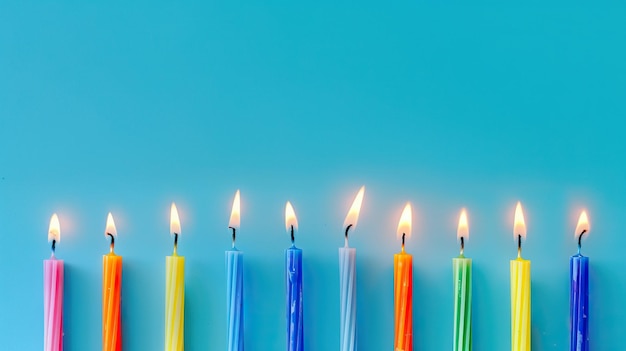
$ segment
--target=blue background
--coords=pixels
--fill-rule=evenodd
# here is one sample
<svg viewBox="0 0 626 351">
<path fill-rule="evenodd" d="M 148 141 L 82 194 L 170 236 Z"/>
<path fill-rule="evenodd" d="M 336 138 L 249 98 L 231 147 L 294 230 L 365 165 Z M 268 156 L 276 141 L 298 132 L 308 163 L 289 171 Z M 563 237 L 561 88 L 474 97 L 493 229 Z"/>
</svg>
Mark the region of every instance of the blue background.
<svg viewBox="0 0 626 351">
<path fill-rule="evenodd" d="M 296 241 L 304 249 L 305 341 L 308 350 L 336 350 L 339 342 L 338 247 L 343 244 L 341 224 L 357 189 L 365 183 L 367 189 L 360 221 L 351 241 L 358 254 L 359 350 L 390 350 L 393 338 L 392 255 L 400 248 L 394 232 L 405 200 L 415 205 L 414 231 L 406 249 L 414 254 L 415 350 L 447 350 L 452 344 L 451 257 L 457 255 L 456 224 L 460 207 L 468 207 L 472 233 L 465 252 L 474 259 L 474 347 L 478 350 L 506 350 L 510 344 L 509 261 L 517 253 L 512 234 L 513 209 L 518 199 L 525 205 L 528 234 L 523 256 L 532 260 L 532 334 L 533 350 L 565 350 L 568 346 L 568 257 L 575 252 L 574 228 L 580 209 L 588 208 L 593 229 L 582 250 L 591 257 L 591 343 L 594 350 L 621 350 L 626 313 L 623 302 L 626 289 L 622 255 L 626 201 L 626 147 L 624 139 L 626 107 L 626 29 L 623 5 L 533 4 L 428 4 L 423 2 L 367 3 L 210 2 L 205 4 L 60 2 L 43 4 L 5 1 L 0 5 L 0 226 L 3 238 L 0 271 L 0 337 L 3 350 L 38 350 L 43 343 L 42 260 L 50 255 L 46 236 L 50 214 L 58 211 L 63 229 L 57 255 L 66 261 L 65 349 L 98 350 L 101 346 L 101 257 L 109 247 L 103 233 L 107 211 L 114 213 L 119 235 L 116 252 L 124 256 L 123 299 L 124 346 L 128 350 L 160 350 L 163 344 L 164 257 L 172 252 L 168 211 L 172 200 L 179 206 L 183 230 L 178 251 L 187 257 L 186 350 L 225 350 L 226 338 L 224 250 L 229 248 L 228 218 L 235 189 L 242 189 L 242 226 L 237 244 L 245 252 L 246 346 L 247 350 L 280 350 L 284 348 L 283 250 L 290 244 L 283 220 L 284 202 L 291 199 L 301 224 Z"/>
</svg>

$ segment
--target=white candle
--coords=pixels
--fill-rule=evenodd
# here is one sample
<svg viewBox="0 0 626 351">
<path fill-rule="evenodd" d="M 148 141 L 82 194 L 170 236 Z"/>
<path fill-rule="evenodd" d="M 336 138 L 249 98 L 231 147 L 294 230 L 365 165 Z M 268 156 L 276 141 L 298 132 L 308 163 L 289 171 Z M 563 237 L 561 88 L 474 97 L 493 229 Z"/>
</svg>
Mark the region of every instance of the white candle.
<svg viewBox="0 0 626 351">
<path fill-rule="evenodd" d="M 340 297 L 340 351 L 355 351 L 357 346 L 356 331 L 356 314 L 357 310 L 356 297 L 356 248 L 349 248 L 348 237 L 349 229 L 354 229 L 357 223 L 365 189 L 364 186 L 358 192 L 348 213 L 344 222 L 345 234 L 345 242 L 344 247 L 339 248 Z"/>
</svg>

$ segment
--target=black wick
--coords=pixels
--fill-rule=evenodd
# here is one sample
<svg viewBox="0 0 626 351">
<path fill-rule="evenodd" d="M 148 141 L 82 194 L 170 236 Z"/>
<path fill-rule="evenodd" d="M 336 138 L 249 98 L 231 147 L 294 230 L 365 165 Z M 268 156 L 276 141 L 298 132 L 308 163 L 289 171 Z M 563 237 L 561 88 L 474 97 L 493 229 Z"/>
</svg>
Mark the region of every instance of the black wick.
<svg viewBox="0 0 626 351">
<path fill-rule="evenodd" d="M 178 233 L 174 233 L 174 250 L 176 250 L 177 249 L 178 239 L 179 234 Z"/>
<path fill-rule="evenodd" d="M 236 228 L 234 227 L 229 227 L 227 228 L 232 229 L 232 245 L 233 249 L 235 247 L 236 233 Z"/>
<path fill-rule="evenodd" d="M 113 252 L 115 243 L 115 239 L 114 235 L 110 233 L 106 233 L 109 237 L 110 235 L 111 240 L 110 247 L 110 252 Z"/>
<path fill-rule="evenodd" d="M 580 254 L 581 247 L 581 243 L 582 237 L 587 231 L 585 228 L 579 235 L 578 240 L 578 251 Z"/>
<path fill-rule="evenodd" d="M 294 232 L 294 228 L 292 224 L 291 227 L 291 232 L 290 230 L 291 237 L 291 241 L 293 245 L 295 241 Z"/>
<path fill-rule="evenodd" d="M 461 250 L 461 252 L 460 250 L 461 256 L 464 252 L 464 238 L 462 235 L 460 239 Z"/>
<path fill-rule="evenodd" d="M 54 255 L 56 247 L 56 239 L 53 239 L 52 241 L 51 250 L 53 255 Z"/>
<path fill-rule="evenodd" d="M 404 232 L 402 235 L 402 248 L 404 248 L 405 244 L 405 238 L 406 234 Z"/>
<path fill-rule="evenodd" d="M 522 235 L 520 234 L 518 234 L 518 257 L 522 256 L 521 255 L 522 238 Z"/>
<path fill-rule="evenodd" d="M 345 238 L 347 241 L 348 237 L 348 234 L 349 230 L 353 225 L 354 224 L 350 224 L 346 227 L 345 232 Z"/>
</svg>

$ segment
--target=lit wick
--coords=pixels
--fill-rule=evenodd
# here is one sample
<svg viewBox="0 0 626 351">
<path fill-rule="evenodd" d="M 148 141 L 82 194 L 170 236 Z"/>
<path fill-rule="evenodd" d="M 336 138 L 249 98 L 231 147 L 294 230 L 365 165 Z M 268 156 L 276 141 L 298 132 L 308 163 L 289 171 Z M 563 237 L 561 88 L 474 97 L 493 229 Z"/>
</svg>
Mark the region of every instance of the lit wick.
<svg viewBox="0 0 626 351">
<path fill-rule="evenodd" d="M 405 238 L 406 234 L 404 232 L 402 235 L 402 246 L 401 251 L 404 252 L 405 250 Z"/>
<path fill-rule="evenodd" d="M 292 225 L 290 225 L 291 242 L 293 246 L 294 242 L 295 244 L 294 230 L 294 226 Z"/>
<path fill-rule="evenodd" d="M 350 229 L 353 225 L 354 224 L 350 224 L 346 227 L 345 232 L 345 247 L 348 247 L 348 233 Z"/>
<path fill-rule="evenodd" d="M 581 244 L 582 236 L 588 231 L 585 229 L 584 228 L 580 234 L 579 233 L 578 242 L 578 254 L 580 255 L 581 248 Z"/>
<path fill-rule="evenodd" d="M 518 258 L 521 258 L 521 251 L 522 239 L 522 235 L 520 234 L 518 234 Z"/>
<path fill-rule="evenodd" d="M 114 249 L 115 242 L 115 238 L 113 234 L 107 232 L 106 234 L 111 237 L 110 249 L 110 253 L 113 253 Z M 54 248 L 54 243 L 53 246 Z"/>
<path fill-rule="evenodd" d="M 460 238 L 460 255 L 463 256 L 464 252 L 464 238 L 462 235 Z"/>
<path fill-rule="evenodd" d="M 174 233 L 174 254 L 177 254 L 178 236 L 180 235 L 178 233 Z"/>
<path fill-rule="evenodd" d="M 52 241 L 51 248 L 51 252 L 52 252 L 51 256 L 54 257 L 55 253 L 56 245 L 56 239 L 53 239 Z"/>
<path fill-rule="evenodd" d="M 232 229 L 232 248 L 235 248 L 236 232 L 236 228 L 234 227 L 229 227 L 227 228 Z"/>
</svg>

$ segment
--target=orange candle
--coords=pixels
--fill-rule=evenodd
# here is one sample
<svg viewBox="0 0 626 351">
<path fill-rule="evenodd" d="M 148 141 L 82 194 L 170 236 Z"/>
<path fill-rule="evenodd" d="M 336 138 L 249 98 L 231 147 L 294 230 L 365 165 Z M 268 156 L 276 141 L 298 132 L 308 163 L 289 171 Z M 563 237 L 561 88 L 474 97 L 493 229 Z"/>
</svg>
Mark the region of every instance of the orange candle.
<svg viewBox="0 0 626 351">
<path fill-rule="evenodd" d="M 111 213 L 108 213 L 105 235 L 111 239 L 110 249 L 110 253 L 103 256 L 103 289 L 102 294 L 103 298 L 102 303 L 102 333 L 103 351 L 118 351 L 122 350 L 121 327 L 121 290 L 122 268 L 122 257 L 115 254 L 114 249 L 115 238 L 117 235 L 115 225 Z"/>
<path fill-rule="evenodd" d="M 394 351 L 413 351 L 412 316 L 412 290 L 413 286 L 412 255 L 406 253 L 404 248 L 405 238 L 411 234 L 412 212 L 410 203 L 407 203 L 402 213 L 398 227 L 397 234 L 402 240 L 402 245 L 401 252 L 394 255 L 394 294 L 395 316 L 395 328 Z"/>
</svg>

